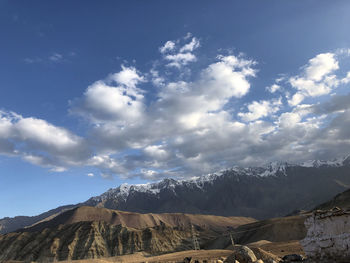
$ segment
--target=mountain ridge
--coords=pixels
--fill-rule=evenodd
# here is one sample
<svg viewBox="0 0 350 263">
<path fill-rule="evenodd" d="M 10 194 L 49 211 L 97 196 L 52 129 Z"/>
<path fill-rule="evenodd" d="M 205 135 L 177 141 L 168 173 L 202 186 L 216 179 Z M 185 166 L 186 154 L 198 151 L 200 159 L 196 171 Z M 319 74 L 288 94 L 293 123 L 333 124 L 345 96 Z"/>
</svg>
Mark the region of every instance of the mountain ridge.
<svg viewBox="0 0 350 263">
<path fill-rule="evenodd" d="M 338 167 L 346 165 L 350 165 L 350 155 L 326 161 L 324 160 L 311 160 L 299 163 L 277 162 L 271 162 L 263 166 L 251 167 L 246 167 L 246 168 L 237 166 L 214 173 L 209 174 L 190 178 L 191 179 L 176 180 L 172 178 L 166 178 L 161 180 L 157 182 L 144 184 L 133 184 L 123 183 L 118 187 L 109 189 L 104 193 L 98 196 L 93 197 L 89 199 L 97 199 L 105 196 L 111 194 L 113 194 L 118 191 L 121 197 L 126 198 L 130 190 L 134 190 L 142 192 L 146 192 L 155 194 L 159 193 L 160 189 L 159 185 L 165 185 L 173 187 L 181 183 L 186 184 L 193 184 L 200 186 L 215 179 L 219 176 L 222 176 L 225 172 L 229 171 L 233 171 L 239 173 L 249 176 L 255 176 L 260 177 L 271 176 L 286 175 L 286 167 L 302 167 L 309 168 L 332 167 Z"/>
<path fill-rule="evenodd" d="M 243 168 L 235 166 L 230 169 L 211 174 L 191 178 L 186 180 L 164 179 L 159 182 L 137 185 L 122 184 L 118 187 L 110 189 L 99 196 L 93 197 L 84 202 L 73 205 L 63 206 L 33 217 L 0 218 L 0 234 L 8 233 L 17 229 L 29 226 L 72 207 L 87 205 L 127 211 L 146 213 L 159 213 L 172 212 L 209 214 L 227 216 L 246 216 L 261 219 L 286 215 L 295 210 L 304 210 L 311 209 L 318 204 L 326 201 L 335 195 L 345 190 L 350 183 L 349 169 L 350 163 L 350 155 L 330 161 L 309 161 L 298 164 L 293 164 L 285 162 L 274 162 L 261 167 L 253 167 Z M 319 180 L 319 188 L 314 182 Z"/>
<path fill-rule="evenodd" d="M 189 229 L 192 225 L 199 226 L 202 228 L 210 228 L 214 231 L 221 231 L 226 230 L 226 226 L 235 227 L 244 224 L 256 222 L 256 219 L 245 217 L 227 217 L 208 215 L 177 213 L 166 213 L 158 214 L 150 213 L 144 214 L 132 212 L 115 210 L 104 208 L 85 206 L 80 206 L 68 210 L 48 220 L 16 231 L 17 232 L 30 232 L 41 231 L 47 228 L 52 228 L 61 225 L 72 224 L 80 222 L 85 222 L 102 221 L 112 225 L 120 225 L 124 227 L 135 229 L 142 229 L 164 225 L 170 227 L 185 228 Z"/>
<path fill-rule="evenodd" d="M 196 231 L 201 237 L 201 242 L 205 242 L 219 236 L 226 231 L 244 224 L 252 223 L 257 220 L 249 218 L 240 218 L 186 214 L 143 214 L 113 210 L 102 208 L 81 206 L 71 209 L 60 214 L 52 219 L 31 227 L 0 236 L 0 262 L 8 260 L 16 260 L 46 262 L 61 260 L 67 260 L 106 257 L 135 253 L 143 251 L 152 254 L 157 254 L 192 249 L 192 231 Z"/>
</svg>

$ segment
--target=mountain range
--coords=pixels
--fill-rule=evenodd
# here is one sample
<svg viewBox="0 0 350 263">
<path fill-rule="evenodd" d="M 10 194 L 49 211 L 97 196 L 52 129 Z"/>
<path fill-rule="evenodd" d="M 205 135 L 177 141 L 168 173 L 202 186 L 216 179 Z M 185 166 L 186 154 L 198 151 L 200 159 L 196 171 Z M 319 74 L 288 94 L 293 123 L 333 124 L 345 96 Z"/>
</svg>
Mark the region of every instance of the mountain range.
<svg viewBox="0 0 350 263">
<path fill-rule="evenodd" d="M 246 168 L 236 167 L 211 174 L 184 180 L 166 179 L 154 183 L 135 185 L 123 184 L 116 188 L 111 189 L 99 196 L 93 197 L 84 202 L 78 204 L 59 207 L 34 217 L 28 217 L 24 216 L 0 219 L 0 234 L 11 232 L 21 228 L 25 228 L 70 209 L 82 206 L 88 206 L 142 213 L 180 213 L 203 214 L 225 216 L 241 216 L 262 219 L 284 216 L 294 211 L 312 209 L 317 205 L 328 200 L 337 194 L 349 188 L 350 184 L 350 156 L 328 161 L 308 161 L 300 164 L 278 163 L 271 163 L 262 167 L 252 167 Z"/>
</svg>

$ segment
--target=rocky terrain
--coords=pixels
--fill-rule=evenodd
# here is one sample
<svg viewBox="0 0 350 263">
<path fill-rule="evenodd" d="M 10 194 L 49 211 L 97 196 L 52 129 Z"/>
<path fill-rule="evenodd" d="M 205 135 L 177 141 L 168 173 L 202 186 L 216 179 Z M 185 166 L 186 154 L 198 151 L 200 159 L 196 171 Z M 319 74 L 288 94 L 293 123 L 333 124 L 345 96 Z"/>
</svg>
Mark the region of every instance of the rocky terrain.
<svg viewBox="0 0 350 263">
<path fill-rule="evenodd" d="M 298 164 L 280 163 L 272 163 L 263 167 L 242 168 L 238 167 L 212 174 L 185 180 L 164 179 L 160 182 L 140 185 L 132 185 L 124 184 L 116 188 L 111 189 L 99 196 L 93 197 L 82 203 L 58 208 L 34 217 L 20 217 L 0 219 L 0 233 L 7 233 L 23 227 L 29 226 L 72 207 L 88 205 L 98 207 L 143 213 L 188 213 L 207 214 L 227 216 L 243 216 L 261 219 L 284 216 L 292 211 L 309 210 L 349 188 L 350 182 L 350 156 L 330 161 L 310 161 Z"/>
<path fill-rule="evenodd" d="M 5 260 L 38 261 L 42 262 L 47 261 L 82 259 L 117 256 L 142 251 L 153 255 L 168 252 L 187 250 L 193 248 L 191 226 L 192 224 L 196 232 L 200 237 L 201 243 L 205 243 L 219 235 L 228 228 L 233 228 L 243 224 L 256 221 L 250 218 L 210 216 L 206 215 L 171 214 L 141 214 L 109 210 L 104 208 L 84 207 L 79 207 L 64 212 L 55 217 L 19 231 L 0 236 L 0 262 Z"/>
<path fill-rule="evenodd" d="M 48 262 L 67 260 L 96 260 L 103 257 L 104 262 L 114 259 L 123 262 L 152 262 L 152 258 L 157 262 L 194 262 L 194 255 L 202 262 L 221 262 L 245 261 L 240 255 L 255 254 L 248 262 L 289 262 L 295 253 L 299 261 L 305 254 L 299 240 L 306 248 L 307 255 L 312 259 L 312 254 L 329 241 L 325 236 L 330 237 L 335 248 L 340 247 L 348 251 L 343 239 L 346 233 L 348 219 L 344 221 L 340 216 L 331 220 L 336 226 L 324 235 L 325 223 L 329 218 L 323 218 L 324 210 L 337 206 L 343 208 L 350 207 L 350 190 L 345 191 L 328 200 L 322 199 L 331 192 L 337 192 L 346 187 L 349 180 L 349 168 L 348 157 L 341 161 L 330 163 L 320 162 L 295 166 L 286 164 L 272 165 L 268 168 L 237 168 L 202 177 L 179 181 L 167 179 L 157 183 L 142 185 L 122 185 L 84 203 L 57 208 L 36 217 L 4 219 L 0 222 L 4 232 L 16 227 L 17 230 L 0 236 L 0 262 L 27 262 L 31 261 Z M 233 216 L 229 215 L 256 213 L 260 216 L 294 210 L 291 216 L 277 217 L 257 221 L 251 217 Z M 169 210 L 177 211 L 179 207 L 188 210 L 205 211 L 205 214 L 175 213 L 140 213 L 125 210 L 138 210 L 137 206 L 142 210 L 162 211 Z M 193 230 L 197 237 L 201 248 L 208 254 L 206 260 L 195 251 L 190 254 L 179 252 L 170 257 L 170 252 L 193 250 Z M 216 211 L 216 214 L 226 214 L 230 216 L 208 215 L 209 211 Z M 307 212 L 299 212 L 301 208 L 315 207 Z M 310 224 L 320 224 L 318 233 Z M 122 206 L 124 211 L 105 208 Z M 324 254 L 315 257 L 327 258 L 328 249 Z M 269 193 L 278 186 L 279 192 Z M 322 200 L 322 205 L 317 205 L 315 200 Z M 222 256 L 209 251 L 221 251 Z M 153 210 L 148 206 L 148 202 L 154 205 Z M 283 257 L 287 254 L 294 254 L 289 257 Z M 187 208 L 182 206 L 188 202 Z M 336 211 L 344 211 L 337 207 Z M 132 258 L 138 254 L 138 259 Z M 339 241 L 335 242 L 334 235 Z"/>
<path fill-rule="evenodd" d="M 239 226 L 229 231 L 231 234 L 235 243 L 240 244 L 261 247 L 266 244 L 272 245 L 272 243 L 280 243 L 294 241 L 298 241 L 306 237 L 306 229 L 304 223 L 307 215 L 297 215 L 299 216 L 294 216 L 278 218 L 268 219 Z M 232 246 L 230 234 L 227 233 L 218 237 L 205 244 L 204 248 L 209 249 L 229 248 Z"/>
<path fill-rule="evenodd" d="M 39 232 L 33 232 L 11 233 L 0 237 L 0 261 L 7 260 L 39 261 L 40 262 L 60 260 L 68 260 L 107 257 L 128 254 L 140 251 L 145 251 L 151 254 L 191 249 L 190 232 L 177 230 L 169 227 L 147 228 L 140 230 L 124 227 L 120 225 L 113 225 L 100 221 L 89 222 L 85 221 L 66 225 L 62 225 Z"/>
<path fill-rule="evenodd" d="M 154 227 L 163 225 L 174 228 L 187 229 L 192 225 L 194 225 L 204 229 L 215 231 L 224 231 L 229 227 L 233 228 L 245 224 L 255 222 L 256 220 L 252 218 L 242 217 L 227 217 L 207 215 L 175 213 L 151 214 L 144 214 L 92 207 L 83 206 L 81 207 L 77 207 L 60 214 L 53 218 L 48 220 L 44 220 L 39 223 L 26 228 L 20 229 L 19 232 L 28 232 L 41 231 L 46 228 L 50 228 L 62 225 L 71 224 L 84 221 L 102 221 L 114 225 L 119 225 L 126 227 L 137 229 L 142 229 L 150 227 Z"/>
<path fill-rule="evenodd" d="M 292 216 L 274 218 L 258 221 L 251 218 L 185 214 L 181 213 L 143 214 L 85 206 L 68 210 L 53 217 L 49 217 L 36 224 L 8 234 L 0 236 L 0 262 L 26 262 L 30 261 L 45 262 L 68 260 L 84 260 L 79 262 L 83 263 L 102 262 L 233 262 L 249 262 L 254 263 L 271 262 L 304 262 L 304 248 L 308 257 L 307 262 L 318 262 L 322 259 L 329 259 L 330 254 L 328 250 L 332 251 L 332 262 L 339 262 L 342 257 L 335 254 L 343 249 L 342 255 L 346 255 L 348 250 L 343 239 L 348 237 L 347 228 L 349 213 L 338 208 L 328 211 L 315 210 Z M 348 190 L 317 207 L 340 204 L 347 204 L 349 200 Z M 200 244 L 201 251 L 193 251 L 192 224 Z M 327 246 L 331 240 L 334 246 Z M 328 227 L 330 221 L 333 228 Z M 235 243 L 233 247 L 231 237 Z M 324 254 L 318 254 L 324 250 Z"/>
</svg>

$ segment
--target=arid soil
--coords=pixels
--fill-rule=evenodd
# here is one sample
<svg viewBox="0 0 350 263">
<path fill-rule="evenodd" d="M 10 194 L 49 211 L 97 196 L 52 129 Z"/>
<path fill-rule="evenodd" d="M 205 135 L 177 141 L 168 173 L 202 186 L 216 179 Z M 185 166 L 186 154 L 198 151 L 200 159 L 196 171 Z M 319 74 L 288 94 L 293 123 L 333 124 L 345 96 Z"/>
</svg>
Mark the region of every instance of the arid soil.
<svg viewBox="0 0 350 263">
<path fill-rule="evenodd" d="M 144 214 L 114 210 L 103 208 L 90 207 L 86 206 L 82 206 L 68 211 L 48 220 L 44 220 L 39 223 L 25 229 L 22 231 L 40 231 L 46 228 L 51 228 L 63 224 L 71 224 L 84 221 L 102 221 L 114 225 L 119 225 L 126 227 L 137 229 L 141 229 L 158 226 L 164 224 L 169 227 L 187 228 L 192 224 L 205 229 L 211 228 L 209 229 L 216 231 L 226 230 L 227 226 L 235 227 L 257 221 L 255 219 L 247 217 L 228 217 L 208 215 L 178 213 Z"/>
<path fill-rule="evenodd" d="M 196 215 L 179 213 L 169 214 L 143 214 L 92 207 L 79 207 L 65 212 L 51 219 L 21 230 L 4 235 L 0 235 L 0 262 L 7 260 L 18 260 L 46 262 L 51 261 L 104 258 L 136 253 L 143 251 L 153 255 L 193 249 L 191 224 L 200 238 L 200 243 L 203 244 L 219 236 L 229 228 L 231 229 L 243 224 L 255 222 L 253 218 L 235 217 L 228 217 L 205 215 Z"/>
<path fill-rule="evenodd" d="M 186 257 L 191 257 L 195 260 L 196 259 L 200 261 L 206 260 L 209 262 L 213 261 L 214 263 L 218 259 L 227 257 L 233 252 L 229 250 L 202 250 L 198 251 L 192 250 L 187 250 L 189 251 L 184 251 L 166 254 L 158 256 L 150 256 L 146 253 L 140 252 L 128 255 L 119 256 L 106 258 L 94 259 L 79 260 L 69 261 L 60 261 L 60 263 L 106 263 L 115 262 L 126 263 L 157 262 L 181 262 Z M 8 261 L 5 263 L 21 263 L 23 262 L 17 261 Z"/>
<path fill-rule="evenodd" d="M 295 240 L 296 241 L 278 242 L 271 242 L 259 244 L 260 243 L 248 245 L 250 247 L 258 247 L 262 249 L 279 257 L 283 257 L 284 255 L 291 254 L 299 254 L 305 256 L 305 254 L 301 245 L 299 241 Z"/>
</svg>

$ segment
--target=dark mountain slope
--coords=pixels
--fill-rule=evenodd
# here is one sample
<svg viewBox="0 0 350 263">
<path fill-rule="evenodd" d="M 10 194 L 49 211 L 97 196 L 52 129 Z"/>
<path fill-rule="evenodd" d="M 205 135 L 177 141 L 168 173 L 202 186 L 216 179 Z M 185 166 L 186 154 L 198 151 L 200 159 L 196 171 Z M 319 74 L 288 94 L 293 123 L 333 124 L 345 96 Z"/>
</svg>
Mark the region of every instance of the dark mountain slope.
<svg viewBox="0 0 350 263">
<path fill-rule="evenodd" d="M 346 209 L 350 208 L 350 189 L 349 189 L 337 195 L 332 199 L 329 201 L 317 206 L 315 209 L 316 210 L 329 210 L 335 207 L 340 207 L 338 208 Z"/>
<path fill-rule="evenodd" d="M 18 229 L 26 227 L 34 224 L 49 217 L 56 215 L 62 212 L 73 208 L 77 206 L 78 205 L 65 205 L 67 206 L 62 206 L 48 211 L 43 213 L 36 216 L 17 216 L 12 218 L 8 217 L 7 217 L 0 219 L 0 234 L 3 234 L 14 231 Z"/>
<path fill-rule="evenodd" d="M 310 210 L 318 204 L 330 199 L 335 195 L 345 190 L 350 183 L 350 165 L 334 166 L 306 167 L 300 166 L 290 166 L 286 165 L 272 171 L 267 175 L 262 176 L 261 174 L 266 174 L 266 170 L 257 171 L 237 170 L 233 169 L 225 171 L 220 174 L 194 180 L 182 181 L 167 179 L 159 183 L 147 185 L 123 185 L 89 200 L 84 204 L 114 209 L 146 213 L 182 212 L 231 216 L 246 216 L 261 219 L 283 216 L 295 210 Z"/>
</svg>

